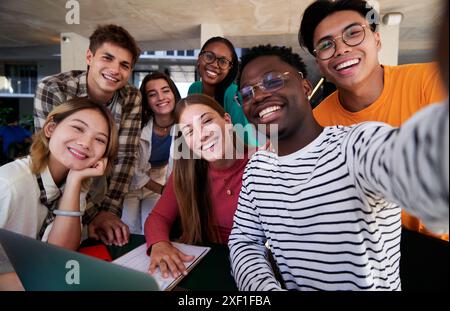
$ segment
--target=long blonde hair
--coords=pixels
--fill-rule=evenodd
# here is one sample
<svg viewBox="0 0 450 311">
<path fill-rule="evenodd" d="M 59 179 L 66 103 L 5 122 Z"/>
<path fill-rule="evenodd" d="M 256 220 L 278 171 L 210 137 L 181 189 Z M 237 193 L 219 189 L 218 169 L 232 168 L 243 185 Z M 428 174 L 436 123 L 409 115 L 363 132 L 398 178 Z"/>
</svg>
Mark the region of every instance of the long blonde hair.
<svg viewBox="0 0 450 311">
<path fill-rule="evenodd" d="M 214 212 L 209 193 L 208 162 L 203 159 L 194 159 L 192 150 L 187 157 L 182 157 L 174 161 L 174 165 L 173 176 L 175 193 L 180 213 L 182 234 L 180 238 L 181 242 L 191 244 L 204 244 L 205 242 L 222 243 L 227 241 L 220 241 L 220 236 L 217 225 L 217 220 Z M 222 106 L 213 98 L 202 94 L 194 94 L 183 99 L 176 105 L 175 112 L 175 122 L 179 123 L 180 117 L 185 108 L 191 105 L 200 104 L 210 107 L 214 110 L 223 118 L 226 112 Z M 180 132 L 177 134 L 182 143 L 179 148 L 188 148 Z"/>
<path fill-rule="evenodd" d="M 69 116 L 79 111 L 87 109 L 91 109 L 99 111 L 108 123 L 108 133 L 109 137 L 104 155 L 108 160 L 107 166 L 105 170 L 105 175 L 109 175 L 113 168 L 118 146 L 118 135 L 116 126 L 113 118 L 109 110 L 103 105 L 95 103 L 86 98 L 73 98 L 57 106 L 50 112 L 42 129 L 34 134 L 32 144 L 30 148 L 30 153 L 31 159 L 30 168 L 33 174 L 39 174 L 45 169 L 48 163 L 50 153 L 49 146 L 49 138 L 47 138 L 44 132 L 45 127 L 51 122 L 59 123 Z M 86 186 L 85 182 L 82 186 Z"/>
</svg>

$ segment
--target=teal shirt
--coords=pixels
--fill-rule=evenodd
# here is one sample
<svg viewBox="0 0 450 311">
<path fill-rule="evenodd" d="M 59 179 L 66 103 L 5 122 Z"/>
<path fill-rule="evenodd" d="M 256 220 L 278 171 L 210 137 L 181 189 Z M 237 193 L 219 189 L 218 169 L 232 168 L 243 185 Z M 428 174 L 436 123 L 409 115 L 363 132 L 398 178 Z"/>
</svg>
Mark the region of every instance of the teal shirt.
<svg viewBox="0 0 450 311">
<path fill-rule="evenodd" d="M 238 92 L 238 88 L 236 84 L 232 83 L 225 92 L 224 97 L 223 106 L 224 104 L 224 110 L 229 114 L 230 114 L 233 125 L 241 124 L 244 127 L 249 124 L 249 122 L 246 117 L 241 106 L 242 100 L 241 94 Z M 249 129 L 249 131 L 244 134 L 241 131 L 237 130 L 238 135 L 242 138 L 244 135 L 244 141 L 247 145 L 254 146 L 258 146 L 254 133 L 253 129 Z M 201 81 L 195 81 L 190 87 L 188 91 L 188 95 L 193 94 L 203 94 L 203 87 Z M 251 124 L 247 127 L 250 128 Z"/>
</svg>

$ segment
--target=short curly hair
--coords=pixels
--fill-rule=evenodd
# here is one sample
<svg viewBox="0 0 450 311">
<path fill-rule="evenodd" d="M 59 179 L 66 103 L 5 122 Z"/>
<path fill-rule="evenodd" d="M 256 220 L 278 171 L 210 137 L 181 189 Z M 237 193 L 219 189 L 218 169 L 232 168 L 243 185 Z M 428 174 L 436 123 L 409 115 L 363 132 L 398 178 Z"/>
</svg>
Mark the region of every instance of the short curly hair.
<svg viewBox="0 0 450 311">
<path fill-rule="evenodd" d="M 292 52 L 292 48 L 283 46 L 273 46 L 269 44 L 267 45 L 261 45 L 253 47 L 246 52 L 241 58 L 240 70 L 237 81 L 238 85 L 240 85 L 242 72 L 247 64 L 253 60 L 259 57 L 264 56 L 277 56 L 284 62 L 290 65 L 295 68 L 302 73 L 304 78 L 307 78 L 307 73 L 306 66 L 299 54 Z"/>
</svg>

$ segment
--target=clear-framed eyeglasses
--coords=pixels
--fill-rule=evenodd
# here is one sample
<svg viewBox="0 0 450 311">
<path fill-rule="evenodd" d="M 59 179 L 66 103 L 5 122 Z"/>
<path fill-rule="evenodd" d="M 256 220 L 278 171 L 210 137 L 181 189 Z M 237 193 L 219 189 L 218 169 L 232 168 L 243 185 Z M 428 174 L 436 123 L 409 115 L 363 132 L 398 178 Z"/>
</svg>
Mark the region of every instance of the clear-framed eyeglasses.
<svg viewBox="0 0 450 311">
<path fill-rule="evenodd" d="M 322 60 L 327 60 L 333 57 L 336 51 L 336 41 L 338 38 L 342 38 L 342 41 L 348 46 L 352 47 L 357 46 L 363 42 L 366 34 L 365 29 L 367 25 L 356 24 L 352 24 L 344 29 L 341 36 L 333 37 L 326 37 L 319 41 L 314 50 L 315 56 Z"/>
<path fill-rule="evenodd" d="M 225 70 L 231 68 L 233 64 L 233 62 L 229 60 L 224 57 L 217 57 L 214 52 L 208 51 L 204 51 L 199 54 L 199 56 L 204 60 L 206 64 L 211 64 L 217 61 L 219 68 Z"/>
<path fill-rule="evenodd" d="M 245 105 L 251 102 L 255 95 L 256 88 L 258 88 L 262 91 L 266 93 L 273 92 L 283 88 L 290 72 L 278 73 L 280 72 L 271 72 L 264 75 L 260 82 L 256 83 L 257 84 L 247 86 L 243 86 L 240 90 L 241 95 L 243 100 L 243 104 Z M 303 80 L 303 72 L 298 72 L 301 76 Z"/>
</svg>

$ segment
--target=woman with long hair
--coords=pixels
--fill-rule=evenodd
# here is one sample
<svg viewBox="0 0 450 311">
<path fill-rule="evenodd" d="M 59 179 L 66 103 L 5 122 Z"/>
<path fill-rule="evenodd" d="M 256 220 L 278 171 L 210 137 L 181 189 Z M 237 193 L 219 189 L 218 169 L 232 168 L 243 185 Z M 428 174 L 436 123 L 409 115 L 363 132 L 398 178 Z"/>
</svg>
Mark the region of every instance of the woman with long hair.
<svg viewBox="0 0 450 311">
<path fill-rule="evenodd" d="M 21 158 L 0 167 L 0 227 L 9 230 L 73 250 L 78 248 L 81 238 L 81 218 L 85 207 L 85 198 L 89 183 L 91 177 L 101 176 L 110 172 L 116 155 L 118 142 L 116 126 L 113 118 L 108 110 L 102 105 L 94 103 L 86 98 L 74 98 L 54 108 L 47 118 L 43 128 L 34 135 L 29 157 Z"/>
<path fill-rule="evenodd" d="M 17 159 L 0 167 L 0 228 L 12 231 L 62 247 L 75 250 L 80 246 L 82 226 L 81 220 L 86 204 L 85 198 L 92 177 L 110 174 L 116 156 L 118 141 L 116 125 L 109 111 L 104 105 L 96 104 L 85 98 L 74 98 L 56 107 L 50 112 L 42 129 L 34 135 L 29 156 Z M 23 286 L 0 245 L 0 290 L 23 290 Z"/>
<path fill-rule="evenodd" d="M 122 215 L 122 221 L 128 225 L 131 233 L 139 234 L 143 234 L 143 225 L 147 217 L 160 197 L 169 176 L 172 170 L 173 162 L 172 156 L 173 152 L 174 126 L 174 111 L 176 103 L 180 100 L 180 94 L 175 84 L 170 77 L 163 73 L 159 72 L 153 72 L 145 77 L 142 82 L 140 89 L 142 97 L 142 128 L 140 140 L 139 151 L 132 180 L 129 191 L 126 196 L 123 203 L 124 207 Z"/>
<path fill-rule="evenodd" d="M 175 220 L 179 217 L 181 221 L 181 232 L 180 242 L 191 244 L 218 243 L 227 244 L 242 182 L 242 175 L 251 151 L 243 144 L 239 140 L 233 129 L 230 116 L 217 101 L 207 95 L 195 94 L 181 100 L 175 110 L 175 121 L 180 125 L 179 148 L 175 154 L 174 170 L 161 197 L 152 213 L 148 217 L 145 224 L 145 236 L 152 259 L 149 270 L 152 274 L 159 265 L 163 276 L 167 277 L 170 271 L 173 276 L 177 276 L 181 273 L 187 273 L 182 261 L 188 261 L 193 258 L 183 253 L 172 246 L 169 240 L 169 235 Z"/>
</svg>

